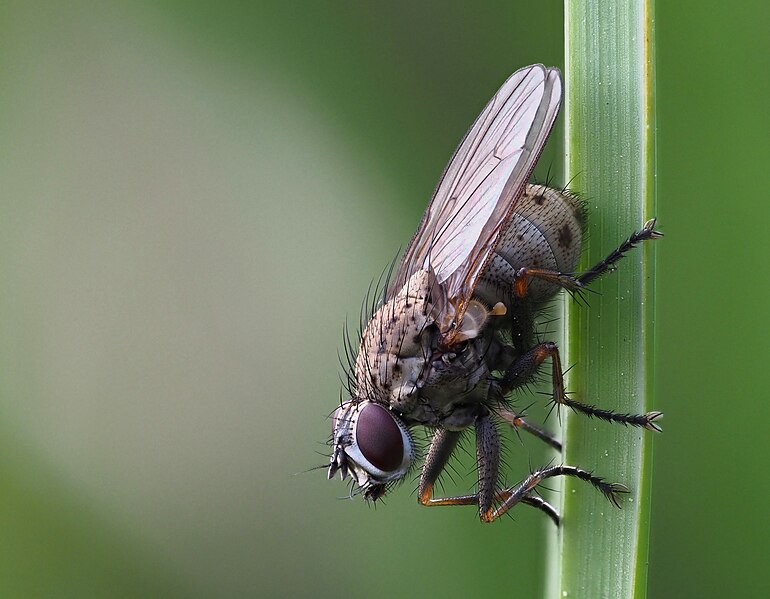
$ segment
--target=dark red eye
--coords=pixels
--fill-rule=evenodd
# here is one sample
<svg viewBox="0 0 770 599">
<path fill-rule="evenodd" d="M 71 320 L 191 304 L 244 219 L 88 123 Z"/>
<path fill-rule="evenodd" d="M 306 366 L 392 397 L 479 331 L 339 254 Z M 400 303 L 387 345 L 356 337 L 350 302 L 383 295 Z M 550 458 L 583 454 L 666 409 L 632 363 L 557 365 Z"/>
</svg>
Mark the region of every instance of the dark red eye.
<svg viewBox="0 0 770 599">
<path fill-rule="evenodd" d="M 404 444 L 401 430 L 394 418 L 386 408 L 373 403 L 368 403 L 362 408 L 357 420 L 356 431 L 356 441 L 364 457 L 374 466 L 384 472 L 391 472 L 397 470 L 401 465 L 404 459 Z"/>
</svg>

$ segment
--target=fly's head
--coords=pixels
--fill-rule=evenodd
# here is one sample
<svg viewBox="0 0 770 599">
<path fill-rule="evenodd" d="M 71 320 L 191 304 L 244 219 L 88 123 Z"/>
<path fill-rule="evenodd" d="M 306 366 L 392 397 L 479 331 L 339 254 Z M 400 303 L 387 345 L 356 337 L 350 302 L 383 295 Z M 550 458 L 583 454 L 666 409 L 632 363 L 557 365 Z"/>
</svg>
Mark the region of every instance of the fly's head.
<svg viewBox="0 0 770 599">
<path fill-rule="evenodd" d="M 429 288 L 430 277 L 426 271 L 420 271 L 374 313 L 363 332 L 353 375 L 353 398 L 341 404 L 333 416 L 331 459 L 328 474 L 331 479 L 338 471 L 343 481 L 349 473 L 366 499 L 377 500 L 386 492 L 388 484 L 404 478 L 414 459 L 414 446 L 405 421 L 417 398 L 429 356 L 427 350 L 435 333 L 430 313 Z"/>
<path fill-rule="evenodd" d="M 375 501 L 385 494 L 388 484 L 399 480 L 405 477 L 414 459 L 414 447 L 412 439 L 405 425 L 391 410 L 373 401 L 353 399 L 344 403 L 333 414 L 332 445 L 332 452 L 328 473 L 329 480 L 338 472 L 344 481 L 349 473 L 363 493 L 365 499 Z"/>
</svg>

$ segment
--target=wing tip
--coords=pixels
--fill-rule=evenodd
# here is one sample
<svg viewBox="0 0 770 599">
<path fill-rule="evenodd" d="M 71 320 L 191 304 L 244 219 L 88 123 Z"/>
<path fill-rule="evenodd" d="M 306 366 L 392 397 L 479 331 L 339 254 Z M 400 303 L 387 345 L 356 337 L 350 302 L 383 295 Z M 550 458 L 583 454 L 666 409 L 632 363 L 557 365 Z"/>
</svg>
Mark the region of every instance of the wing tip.
<svg viewBox="0 0 770 599">
<path fill-rule="evenodd" d="M 503 84 L 498 92 L 508 88 L 509 85 L 518 86 L 526 81 L 528 85 L 533 83 L 536 88 L 543 84 L 547 90 L 543 94 L 552 97 L 555 95 L 560 97 L 562 89 L 562 77 L 561 70 L 557 67 L 552 66 L 548 67 L 540 63 L 536 63 L 521 68 L 512 73 Z"/>
</svg>

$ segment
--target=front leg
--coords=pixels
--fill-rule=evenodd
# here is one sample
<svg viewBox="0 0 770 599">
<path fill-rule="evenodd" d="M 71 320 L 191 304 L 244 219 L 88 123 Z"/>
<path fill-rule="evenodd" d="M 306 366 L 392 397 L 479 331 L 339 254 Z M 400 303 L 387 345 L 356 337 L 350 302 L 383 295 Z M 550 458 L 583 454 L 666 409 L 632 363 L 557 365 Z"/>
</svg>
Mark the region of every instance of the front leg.
<svg viewBox="0 0 770 599">
<path fill-rule="evenodd" d="M 555 524 L 559 525 L 560 519 L 556 509 L 540 497 L 534 494 L 538 485 L 547 478 L 558 476 L 573 476 L 590 483 L 607 497 L 615 506 L 620 507 L 619 494 L 628 492 L 626 487 L 620 484 L 606 482 L 599 477 L 579 468 L 564 465 L 550 466 L 534 471 L 518 485 L 511 488 L 495 491 L 492 482 L 496 484 L 499 461 L 499 440 L 489 415 L 484 415 L 477 426 L 477 455 L 479 462 L 479 492 L 472 494 L 442 498 L 433 498 L 432 493 L 435 482 L 457 444 L 461 433 L 439 429 L 435 433 L 424 465 L 419 488 L 419 500 L 422 505 L 429 506 L 464 505 L 477 505 L 482 522 L 492 522 L 509 511 L 515 504 L 522 503 L 535 507 L 546 514 Z"/>
<path fill-rule="evenodd" d="M 484 412 L 475 422 L 478 478 L 478 505 L 480 516 L 485 521 L 485 515 L 490 512 L 495 498 L 495 493 L 499 476 L 500 452 L 500 440 L 498 431 L 488 412 Z"/>
<path fill-rule="evenodd" d="M 444 500 L 432 499 L 433 486 L 446 465 L 462 434 L 458 431 L 451 431 L 438 427 L 432 438 L 429 450 L 423 464 L 418 491 L 418 499 L 422 505 L 447 505 L 439 502 Z"/>
<path fill-rule="evenodd" d="M 422 470 L 418 494 L 419 502 L 426 506 L 465 505 L 483 505 L 488 506 L 483 510 L 478 507 L 483 521 L 492 511 L 492 505 L 507 498 L 505 491 L 494 492 L 494 486 L 489 487 L 489 481 L 494 472 L 488 465 L 489 460 L 496 460 L 495 472 L 499 464 L 499 438 L 496 453 L 494 453 L 494 440 L 490 439 L 487 427 L 492 424 L 487 414 L 487 422 L 481 425 L 482 442 L 477 441 L 477 452 L 492 449 L 493 455 L 478 452 L 479 466 L 479 493 L 445 498 L 433 498 L 433 489 L 436 481 L 457 445 L 462 433 L 439 428 L 434 435 Z M 519 501 L 537 508 L 548 516 L 555 524 L 559 525 L 559 516 L 555 508 L 538 496 L 526 495 Z M 483 499 L 481 496 L 482 480 L 486 481 L 484 485 Z M 495 484 L 497 479 L 495 474 L 494 478 Z"/>
<path fill-rule="evenodd" d="M 446 464 L 460 437 L 461 432 L 437 429 L 423 467 L 419 489 L 419 500 L 424 505 L 459 505 L 478 504 L 482 520 L 485 513 L 489 512 L 494 501 L 499 469 L 500 451 L 499 434 L 487 411 L 476 419 L 476 434 L 478 481 L 478 492 L 474 495 L 438 499 L 432 498 L 433 485 Z"/>
</svg>

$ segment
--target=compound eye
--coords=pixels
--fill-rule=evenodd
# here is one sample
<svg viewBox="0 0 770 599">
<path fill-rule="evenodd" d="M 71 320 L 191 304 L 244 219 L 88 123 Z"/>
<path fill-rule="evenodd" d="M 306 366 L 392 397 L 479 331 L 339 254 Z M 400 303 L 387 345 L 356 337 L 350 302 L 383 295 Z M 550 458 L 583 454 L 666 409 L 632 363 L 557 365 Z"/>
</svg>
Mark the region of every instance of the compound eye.
<svg viewBox="0 0 770 599">
<path fill-rule="evenodd" d="M 367 403 L 360 411 L 357 419 L 355 435 L 358 448 L 369 463 L 379 470 L 386 473 L 399 470 L 410 452 L 405 451 L 405 436 L 395 418 L 386 408 L 374 403 Z"/>
</svg>

